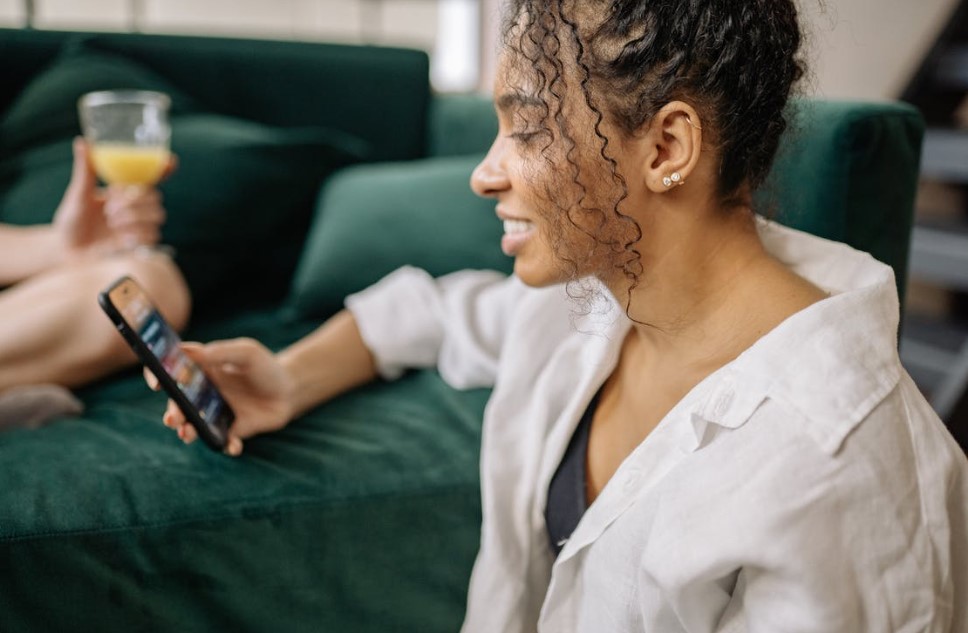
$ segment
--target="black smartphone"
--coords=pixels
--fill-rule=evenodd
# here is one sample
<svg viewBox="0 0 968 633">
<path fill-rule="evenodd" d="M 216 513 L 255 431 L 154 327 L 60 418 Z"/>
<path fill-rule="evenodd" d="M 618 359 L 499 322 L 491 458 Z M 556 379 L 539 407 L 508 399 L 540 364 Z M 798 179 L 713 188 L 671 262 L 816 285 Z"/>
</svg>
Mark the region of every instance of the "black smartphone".
<svg viewBox="0 0 968 633">
<path fill-rule="evenodd" d="M 199 366 L 186 356 L 180 347 L 180 337 L 162 316 L 141 286 L 129 277 L 123 276 L 98 295 L 100 305 L 141 361 L 156 377 L 162 387 L 177 405 L 205 443 L 214 450 L 222 451 L 228 440 L 228 430 L 235 417 L 231 408 Z"/>
</svg>

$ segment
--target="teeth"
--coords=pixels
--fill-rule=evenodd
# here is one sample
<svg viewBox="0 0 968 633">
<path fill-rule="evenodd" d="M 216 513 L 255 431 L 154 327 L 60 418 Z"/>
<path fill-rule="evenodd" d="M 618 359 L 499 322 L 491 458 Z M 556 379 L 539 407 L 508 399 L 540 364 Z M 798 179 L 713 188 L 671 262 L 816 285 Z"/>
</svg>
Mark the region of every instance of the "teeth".
<svg viewBox="0 0 968 633">
<path fill-rule="evenodd" d="M 531 222 L 520 220 L 504 220 L 504 230 L 505 234 L 511 234 L 524 233 L 530 230 L 532 226 Z"/>
</svg>

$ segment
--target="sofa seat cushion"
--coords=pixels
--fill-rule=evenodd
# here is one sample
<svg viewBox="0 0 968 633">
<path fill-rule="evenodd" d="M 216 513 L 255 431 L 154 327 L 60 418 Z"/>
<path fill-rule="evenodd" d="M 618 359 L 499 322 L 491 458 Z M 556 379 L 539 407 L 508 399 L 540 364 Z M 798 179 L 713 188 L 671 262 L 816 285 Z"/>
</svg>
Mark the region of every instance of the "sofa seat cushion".
<svg viewBox="0 0 968 633">
<path fill-rule="evenodd" d="M 492 269 L 510 272 L 513 262 L 500 251 L 500 243 L 503 227 L 495 212 L 495 200 L 478 198 L 469 188 L 470 175 L 483 156 L 472 155 L 396 163 L 361 165 L 342 170 L 328 180 L 321 194 L 305 249 L 295 275 L 288 302 L 294 314 L 325 316 L 341 308 L 345 297 L 374 283 L 400 266 L 409 265 L 420 267 L 437 276 L 465 268 Z"/>
<path fill-rule="evenodd" d="M 0 474 L 0 567 L 16 572 L 0 574 L 0 613 L 4 613 L 4 630 L 144 630 L 232 630 L 453 631 L 459 628 L 470 570 L 478 545 L 480 516 L 478 466 L 479 430 L 487 391 L 453 392 L 434 372 L 418 372 L 392 384 L 377 383 L 319 407 L 278 434 L 248 440 L 244 456 L 234 460 L 211 451 L 199 442 L 187 448 L 159 422 L 165 398 L 148 390 L 136 372 L 81 392 L 88 408 L 83 418 L 61 421 L 37 431 L 15 431 L 0 435 Z M 315 326 L 311 322 L 282 327 L 272 314 L 246 314 L 229 323 L 212 323 L 195 333 L 250 334 L 281 346 Z M 365 612 L 346 605 L 367 605 Z M 259 600 L 244 599 L 258 591 Z"/>
</svg>

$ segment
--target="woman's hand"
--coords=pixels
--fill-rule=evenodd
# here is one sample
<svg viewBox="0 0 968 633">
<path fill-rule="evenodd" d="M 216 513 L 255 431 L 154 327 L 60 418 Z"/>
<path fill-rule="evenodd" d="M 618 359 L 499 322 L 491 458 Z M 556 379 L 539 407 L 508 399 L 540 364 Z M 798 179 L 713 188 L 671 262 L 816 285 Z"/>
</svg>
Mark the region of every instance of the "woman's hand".
<svg viewBox="0 0 968 633">
<path fill-rule="evenodd" d="M 287 424 L 293 415 L 292 398 L 294 386 L 291 378 L 272 352 L 255 340 L 243 338 L 206 344 L 182 343 L 182 349 L 186 355 L 203 369 L 234 410 L 236 418 L 229 430 L 229 440 L 224 452 L 233 456 L 241 455 L 244 439 L 259 434 L 279 430 Z M 176 430 L 180 438 L 187 444 L 193 442 L 198 434 L 175 403 L 169 400 L 163 419 L 165 425 Z M 145 377 L 150 387 L 156 391 L 159 387 L 156 379 L 146 368 Z"/>
<path fill-rule="evenodd" d="M 100 256 L 144 245 L 154 245 L 161 239 L 160 229 L 165 220 L 165 213 L 159 192 L 155 188 L 134 186 L 114 185 L 107 188 L 98 187 L 90 156 L 90 148 L 82 138 L 76 138 L 73 145 L 74 162 L 71 180 L 51 224 L 62 245 L 65 257 L 88 256 Z M 166 172 L 166 176 L 172 172 L 176 164 L 173 158 Z"/>
<path fill-rule="evenodd" d="M 229 441 L 224 451 L 230 455 L 239 455 L 242 450 L 242 440 L 254 435 L 281 429 L 292 419 L 349 390 L 367 383 L 378 377 L 375 361 L 365 344 L 354 317 L 348 310 L 343 310 L 313 332 L 276 355 L 253 339 L 238 339 L 207 344 L 185 343 L 181 346 L 187 356 L 197 363 L 213 381 L 235 412 L 237 418 L 229 430 Z M 174 402 L 169 401 L 164 417 L 165 424 L 177 430 L 180 438 L 187 443 L 196 439 L 196 433 Z M 159 384 L 146 369 L 145 374 L 148 385 L 157 390 Z"/>
</svg>

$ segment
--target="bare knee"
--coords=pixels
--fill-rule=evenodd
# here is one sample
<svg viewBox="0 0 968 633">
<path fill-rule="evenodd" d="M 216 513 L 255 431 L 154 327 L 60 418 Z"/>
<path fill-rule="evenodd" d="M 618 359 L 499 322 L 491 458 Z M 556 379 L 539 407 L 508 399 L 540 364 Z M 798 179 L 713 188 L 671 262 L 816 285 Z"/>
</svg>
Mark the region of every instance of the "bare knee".
<svg viewBox="0 0 968 633">
<path fill-rule="evenodd" d="M 164 318 L 178 331 L 182 331 L 189 321 L 191 305 L 190 293 L 182 275 L 172 260 L 163 254 L 152 253 L 142 254 L 136 252 L 99 263 L 97 271 L 92 271 L 92 276 L 97 278 L 99 291 L 123 275 L 129 276 L 141 285 Z M 105 328 L 99 329 L 97 335 L 92 336 L 87 356 L 91 365 L 101 375 L 134 362 L 135 357 L 123 340 L 104 317 Z"/>
<path fill-rule="evenodd" d="M 188 320 L 191 303 L 188 289 L 178 269 L 170 259 L 160 254 L 133 253 L 54 271 L 19 284 L 0 295 L 0 312 L 6 316 L 0 328 L 0 387 L 39 382 L 53 382 L 70 387 L 79 386 L 135 363 L 135 356 L 97 305 L 96 294 L 122 275 L 129 275 L 142 284 L 163 315 L 177 329 L 183 328 Z"/>
<path fill-rule="evenodd" d="M 191 299 L 189 290 L 183 276 L 173 261 L 165 255 L 155 253 L 143 254 L 136 253 L 124 257 L 112 264 L 117 275 L 125 274 L 131 277 L 141 285 L 163 316 L 176 330 L 181 331 L 188 324 L 191 308 Z"/>
</svg>

